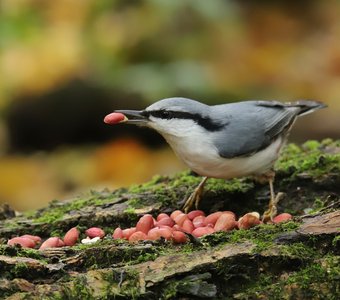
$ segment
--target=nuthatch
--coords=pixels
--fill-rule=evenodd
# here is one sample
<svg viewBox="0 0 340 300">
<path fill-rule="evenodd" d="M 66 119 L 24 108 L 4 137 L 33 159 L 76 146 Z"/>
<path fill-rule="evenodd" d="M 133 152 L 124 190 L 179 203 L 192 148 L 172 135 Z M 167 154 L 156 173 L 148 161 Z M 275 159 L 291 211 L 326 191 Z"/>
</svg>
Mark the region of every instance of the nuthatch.
<svg viewBox="0 0 340 300">
<path fill-rule="evenodd" d="M 275 101 L 248 101 L 210 106 L 190 99 L 182 98 L 168 98 L 159 101 L 140 111 L 130 110 L 117 110 L 105 117 L 104 123 L 113 124 L 124 122 L 128 124 L 134 124 L 153 128 L 163 136 L 175 152 L 191 170 L 204 177 L 199 185 L 184 204 L 184 210 L 188 211 L 194 206 L 198 206 L 206 180 L 210 177 L 228 179 L 237 177 L 252 176 L 263 178 L 269 181 L 271 197 L 268 210 L 264 213 L 263 220 L 268 220 L 274 217 L 276 213 L 276 205 L 281 193 L 275 196 L 273 185 L 274 176 L 273 165 L 278 158 L 281 149 L 285 143 L 296 118 L 327 106 L 319 102 L 303 100 L 289 103 L 283 103 Z"/>
</svg>

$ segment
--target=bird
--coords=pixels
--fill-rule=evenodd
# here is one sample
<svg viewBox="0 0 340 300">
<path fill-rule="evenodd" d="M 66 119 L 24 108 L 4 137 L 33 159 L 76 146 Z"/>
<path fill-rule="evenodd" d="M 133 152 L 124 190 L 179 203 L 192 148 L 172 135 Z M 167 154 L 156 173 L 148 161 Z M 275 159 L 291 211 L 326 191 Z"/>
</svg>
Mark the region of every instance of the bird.
<svg viewBox="0 0 340 300">
<path fill-rule="evenodd" d="M 152 104 L 143 110 L 116 110 L 105 116 L 104 122 L 108 124 L 126 123 L 152 128 L 162 135 L 178 157 L 193 171 L 204 178 L 186 201 L 182 209 L 187 213 L 194 207 L 197 209 L 203 193 L 204 185 L 208 178 L 214 178 L 229 179 L 249 176 L 269 182 L 270 198 L 268 208 L 264 213 L 262 218 L 264 222 L 271 220 L 277 213 L 277 203 L 282 197 L 282 193 L 275 194 L 273 184 L 275 176 L 274 165 L 280 155 L 280 151 L 286 143 L 289 134 L 297 118 L 326 107 L 321 101 L 301 100 L 293 102 L 286 102 L 259 100 L 249 100 L 238 102 L 214 105 L 208 105 L 195 100 L 181 97 L 173 97 L 160 100 Z"/>
</svg>

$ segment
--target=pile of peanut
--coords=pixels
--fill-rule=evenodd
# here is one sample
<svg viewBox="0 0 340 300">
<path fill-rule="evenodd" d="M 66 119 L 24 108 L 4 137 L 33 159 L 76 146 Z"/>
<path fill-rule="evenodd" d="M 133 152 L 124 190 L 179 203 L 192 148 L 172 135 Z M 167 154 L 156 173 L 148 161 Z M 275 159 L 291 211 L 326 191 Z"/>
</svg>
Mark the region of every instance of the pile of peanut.
<svg viewBox="0 0 340 300">
<path fill-rule="evenodd" d="M 240 229 L 248 229 L 262 223 L 260 219 L 260 215 L 256 212 L 250 212 L 237 219 L 235 214 L 230 211 L 220 211 L 212 213 L 206 216 L 204 212 L 200 210 L 195 210 L 186 214 L 179 210 L 176 210 L 169 215 L 165 213 L 161 213 L 155 218 L 150 214 L 143 215 L 138 221 L 135 227 L 123 229 L 119 227 L 114 230 L 112 236 L 113 239 L 122 239 L 127 240 L 131 243 L 142 241 L 164 239 L 177 244 L 185 243 L 189 241 L 188 234 L 197 238 L 220 231 L 228 231 Z M 81 234 L 77 227 L 73 227 L 67 232 L 63 238 L 57 237 L 50 237 L 43 242 L 39 236 L 29 235 L 28 234 L 13 238 L 8 240 L 7 244 L 13 246 L 18 244 L 26 248 L 39 248 L 39 250 L 43 250 L 47 248 L 51 248 L 69 246 L 73 246 L 78 243 Z M 86 244 L 93 243 L 103 239 L 106 235 L 103 229 L 96 227 L 91 227 L 85 231 L 86 238 L 81 240 L 81 243 Z M 273 223 L 278 223 L 290 220 L 293 217 L 287 213 L 282 213 L 273 218 Z"/>
</svg>

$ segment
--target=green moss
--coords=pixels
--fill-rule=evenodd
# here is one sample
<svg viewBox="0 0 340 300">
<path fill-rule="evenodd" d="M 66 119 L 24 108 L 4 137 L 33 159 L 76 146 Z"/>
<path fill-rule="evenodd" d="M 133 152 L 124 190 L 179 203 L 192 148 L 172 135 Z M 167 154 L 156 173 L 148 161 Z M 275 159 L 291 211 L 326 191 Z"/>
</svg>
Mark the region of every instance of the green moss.
<svg viewBox="0 0 340 300">
<path fill-rule="evenodd" d="M 253 278 L 252 283 L 246 284 L 241 288 L 242 292 L 233 295 L 233 299 L 245 300 L 250 299 L 269 299 L 264 294 L 269 290 L 276 293 L 271 293 L 271 299 L 276 300 L 282 299 L 282 291 L 279 286 L 279 285 L 274 283 L 276 279 L 272 274 L 259 274 L 257 277 Z"/>
<path fill-rule="evenodd" d="M 48 223 L 50 224 L 62 218 L 64 215 L 66 211 L 64 211 L 60 209 L 61 210 L 54 210 L 44 213 L 45 214 L 35 220 L 35 223 Z"/>
<path fill-rule="evenodd" d="M 134 212 L 134 210 L 139 208 L 143 207 L 143 203 L 142 203 L 141 199 L 136 198 L 132 198 L 127 201 L 128 206 L 130 206 L 123 212 Z"/>
<path fill-rule="evenodd" d="M 303 144 L 303 148 L 307 150 L 313 151 L 316 150 L 320 150 L 320 149 L 322 145 L 319 141 L 314 140 L 310 140 L 308 141 Z"/>
<path fill-rule="evenodd" d="M 314 259 L 321 256 L 320 252 L 310 246 L 305 244 L 306 243 L 298 242 L 296 243 L 292 243 L 288 245 L 280 245 L 279 250 L 282 255 L 291 257 L 292 258 L 296 257 L 297 258 L 301 258 L 304 260 Z"/>
<path fill-rule="evenodd" d="M 134 224 L 131 226 L 135 226 L 139 218 L 138 214 L 137 216 L 136 208 L 130 207 L 129 207 L 124 210 L 124 223 L 127 224 Z"/>
<path fill-rule="evenodd" d="M 169 299 L 176 299 L 175 297 L 177 296 L 179 284 L 179 281 L 172 281 L 168 283 L 164 289 L 163 287 L 162 295 L 162 299 L 168 300 Z"/>
<path fill-rule="evenodd" d="M 338 247 L 339 244 L 340 246 L 340 235 L 337 235 L 332 241 L 332 246 L 336 247 L 334 248 Z"/>
<path fill-rule="evenodd" d="M 290 271 L 286 273 L 276 274 L 261 273 L 256 277 L 247 285 L 242 288 L 242 292 L 237 294 L 233 295 L 235 299 L 319 299 L 339 299 L 340 293 L 340 288 L 339 284 L 340 276 L 340 270 L 339 257 L 327 257 L 320 261 L 320 263 L 312 263 L 304 265 L 295 271 Z"/>
<path fill-rule="evenodd" d="M 64 285 L 61 293 L 62 297 L 62 299 L 66 299 L 70 300 L 75 299 L 87 299 L 91 300 L 96 298 L 93 297 L 93 292 L 88 285 L 86 277 L 84 275 L 80 275 L 76 277 L 75 277 L 71 282 Z"/>
<path fill-rule="evenodd" d="M 327 294 L 328 299 L 339 299 L 340 293 L 340 288 L 339 284 L 340 278 L 340 261 L 339 257 L 329 257 L 324 259 L 324 263 L 316 264 L 315 263 L 308 265 L 304 268 L 290 275 L 286 282 L 280 282 L 288 287 L 293 285 L 295 288 L 300 290 L 300 294 L 307 298 L 311 299 L 315 299 L 321 296 L 322 294 L 325 299 Z"/>
<path fill-rule="evenodd" d="M 20 262 L 16 263 L 14 267 L 11 271 L 11 274 L 15 277 L 22 277 L 22 275 L 28 272 L 29 268 L 27 264 L 25 263 Z"/>
<path fill-rule="evenodd" d="M 151 181 L 141 185 L 132 186 L 128 191 L 130 193 L 141 194 L 146 193 L 154 195 L 162 204 L 171 204 L 175 198 L 176 200 L 185 196 L 189 196 L 200 182 L 203 178 L 200 176 L 193 176 L 190 171 L 184 171 L 170 177 L 155 176 Z M 237 192 L 244 193 L 246 192 L 254 186 L 252 182 L 248 180 L 240 179 L 227 180 L 210 178 L 207 182 L 206 190 L 210 192 L 216 192 L 221 191 L 233 193 Z M 130 206 L 137 208 L 141 205 L 145 205 L 144 198 L 140 196 L 136 199 L 134 198 L 128 201 Z M 179 195 L 174 192 L 179 191 Z"/>
<path fill-rule="evenodd" d="M 158 253 L 154 252 L 155 253 L 143 253 L 140 255 L 139 255 L 135 261 L 135 263 L 140 263 L 148 261 L 154 261 L 159 255 L 159 251 Z"/>
<path fill-rule="evenodd" d="M 85 207 L 91 206 L 94 207 L 102 205 L 106 203 L 113 202 L 119 198 L 123 190 L 121 189 L 115 191 L 115 193 L 102 192 L 98 192 L 92 191 L 89 194 L 82 196 L 82 198 L 73 199 L 72 201 L 62 202 L 55 200 L 51 202 L 47 208 L 36 212 L 35 215 L 31 213 L 26 217 L 33 220 L 34 223 L 46 223 L 50 224 L 62 219 L 68 213 L 74 211 L 78 211 Z"/>
<path fill-rule="evenodd" d="M 228 232 L 218 232 L 201 238 L 201 242 L 206 245 L 212 246 L 219 245 L 223 245 L 226 243 L 239 243 L 247 241 L 250 241 L 256 245 L 253 253 L 258 253 L 267 249 L 273 245 L 273 242 L 276 238 L 284 233 L 287 233 L 293 231 L 299 227 L 298 223 L 292 221 L 278 224 L 265 224 L 254 227 L 250 229 L 244 230 L 235 230 Z"/>
<path fill-rule="evenodd" d="M 207 283 L 211 278 L 211 274 L 207 272 L 206 273 L 200 274 L 190 275 L 185 277 L 180 280 L 169 280 L 161 289 L 161 299 L 181 299 L 180 295 L 192 296 L 196 296 L 200 299 L 212 298 L 212 297 L 216 296 L 216 287 L 214 283 Z"/>
<path fill-rule="evenodd" d="M 253 182 L 245 179 L 237 179 L 237 178 L 229 180 L 210 178 L 209 179 L 206 184 L 206 190 L 210 192 L 215 192 L 222 191 L 232 193 L 238 192 L 245 193 L 255 186 L 254 185 Z M 202 176 L 195 176 L 191 175 L 189 171 L 184 172 L 180 173 L 175 176 L 170 183 L 170 187 L 173 189 L 180 187 L 185 187 L 190 190 L 189 193 L 190 193 L 195 189 L 202 179 Z"/>
<path fill-rule="evenodd" d="M 246 193 L 253 188 L 254 188 L 254 182 L 247 179 L 240 179 L 234 178 L 236 179 L 226 180 L 228 181 L 221 179 L 209 179 L 207 183 L 207 190 L 215 192 L 220 191 L 222 191 L 228 193 Z"/>
<path fill-rule="evenodd" d="M 325 207 L 325 203 L 322 199 L 318 197 L 318 198 L 315 199 L 313 206 L 313 211 L 310 212 L 312 213 L 316 212 L 324 208 Z"/>
<path fill-rule="evenodd" d="M 132 270 L 125 269 L 120 271 L 112 270 L 102 273 L 102 277 L 105 282 L 107 282 L 106 288 L 104 288 L 103 295 L 105 295 L 104 299 L 151 299 L 148 297 L 144 297 L 141 293 L 139 281 L 139 275 L 136 271 Z"/>
<path fill-rule="evenodd" d="M 278 228 L 273 225 L 262 225 L 246 230 L 240 229 L 242 230 L 237 230 L 232 233 L 230 237 L 230 242 L 237 243 L 247 241 L 252 241 L 256 246 L 252 252 L 256 253 L 260 252 L 270 247 L 274 239 L 278 234 Z"/>
<path fill-rule="evenodd" d="M 55 291 L 50 295 L 45 295 L 46 300 L 63 300 L 65 299 L 63 293 L 59 291 Z"/>
<path fill-rule="evenodd" d="M 2 220 L 1 223 L 2 227 L 6 228 L 6 229 L 15 231 L 16 229 L 20 228 L 20 226 L 17 221 L 18 220 L 13 220 L 9 219 L 7 220 Z"/>
<path fill-rule="evenodd" d="M 89 244 L 80 244 L 82 243 L 77 244 L 74 246 L 72 246 L 72 249 L 75 251 L 80 251 L 94 248 L 98 248 L 99 244 L 100 246 L 101 247 L 112 246 L 113 242 L 113 240 L 109 239 L 103 239 L 105 240 L 101 240 L 95 243 Z"/>
<path fill-rule="evenodd" d="M 44 264 L 49 263 L 43 255 L 42 256 L 39 250 L 26 248 L 21 248 L 19 252 L 18 250 L 17 256 L 24 257 L 26 257 L 39 260 L 42 264 Z"/>
<path fill-rule="evenodd" d="M 290 179 L 294 179 L 299 174 L 305 174 L 312 177 L 317 178 L 332 171 L 340 170 L 340 153 L 325 153 L 325 151 L 319 151 L 327 148 L 335 148 L 339 147 L 340 142 L 335 142 L 327 140 L 320 142 L 315 141 L 308 141 L 300 147 L 294 144 L 290 144 L 286 147 L 276 165 L 277 169 L 282 172 L 290 174 Z"/>
<path fill-rule="evenodd" d="M 9 246 L 5 245 L 0 245 L 0 255 L 4 255 L 14 257 L 14 256 L 31 258 L 34 259 L 36 259 L 43 263 L 47 263 L 47 262 L 46 258 L 42 255 L 41 255 L 40 251 L 39 251 L 35 249 L 26 248 Z"/>
<path fill-rule="evenodd" d="M 61 229 L 55 228 L 55 230 L 54 228 L 52 232 L 51 230 L 50 236 L 53 237 L 62 237 L 64 236 L 66 232 L 65 232 Z"/>
<path fill-rule="evenodd" d="M 192 175 L 190 171 L 184 171 L 170 177 L 155 176 L 150 182 L 140 185 L 131 187 L 128 191 L 130 193 L 135 193 L 139 196 L 128 201 L 129 207 L 138 208 L 148 205 L 145 198 L 149 199 L 153 203 L 157 202 L 161 203 L 162 207 L 178 207 L 177 201 L 187 198 L 194 190 L 198 185 L 202 179 L 202 177 Z M 254 187 L 254 183 L 248 179 L 237 179 L 227 180 L 210 178 L 207 182 L 205 190 L 209 193 L 246 193 Z M 143 197 L 144 193 L 148 197 Z"/>
<path fill-rule="evenodd" d="M 80 268 L 88 268 L 92 269 L 97 268 L 104 268 L 111 265 L 122 265 L 120 264 L 133 265 L 139 263 L 156 259 L 158 256 L 163 255 L 172 251 L 172 247 L 165 244 L 152 246 L 144 245 L 141 241 L 140 245 L 132 245 L 128 242 L 124 240 L 115 240 L 107 239 L 94 244 L 86 245 L 79 245 L 72 247 L 72 250 L 82 256 L 81 264 L 77 266 Z"/>
<path fill-rule="evenodd" d="M 183 185 L 197 185 L 203 179 L 199 176 L 195 176 L 188 170 L 186 171 L 184 171 L 177 174 L 173 177 L 173 182 L 170 184 L 174 187 L 177 187 Z"/>
</svg>

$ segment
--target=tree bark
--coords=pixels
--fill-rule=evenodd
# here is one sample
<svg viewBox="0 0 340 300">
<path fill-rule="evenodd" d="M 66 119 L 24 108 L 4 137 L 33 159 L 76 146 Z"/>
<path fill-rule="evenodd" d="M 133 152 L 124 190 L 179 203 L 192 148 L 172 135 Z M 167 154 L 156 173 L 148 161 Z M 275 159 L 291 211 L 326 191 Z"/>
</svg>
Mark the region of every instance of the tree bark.
<svg viewBox="0 0 340 300">
<path fill-rule="evenodd" d="M 279 210 L 295 214 L 293 221 L 277 224 L 264 224 L 248 230 L 234 230 L 230 232 L 220 232 L 198 239 L 191 237 L 190 242 L 183 245 L 176 245 L 166 241 L 148 241 L 132 244 L 111 238 L 111 234 L 117 226 L 124 228 L 133 226 L 142 214 L 149 213 L 170 212 L 177 209 L 201 179 L 187 172 L 170 177 L 156 177 L 147 184 L 114 191 L 93 192 L 68 201 L 54 201 L 47 207 L 32 213 L 16 216 L 8 207 L 4 207 L 0 227 L 0 296 L 5 299 L 204 299 L 340 299 L 340 259 L 339 255 L 340 201 L 340 142 L 327 140 L 321 143 L 309 142 L 300 148 L 294 145 L 288 146 L 277 165 L 276 190 L 285 193 L 287 197 L 279 203 Z M 249 211 L 265 211 L 270 189 L 248 178 L 228 181 L 209 179 L 200 209 L 208 213 L 217 210 L 231 210 L 240 216 Z M 102 227 L 108 235 L 96 244 L 38 250 L 6 246 L 7 239 L 23 234 L 35 234 L 45 238 L 52 236 L 63 236 L 72 226 L 77 226 L 82 233 L 86 228 L 95 226 Z"/>
</svg>

